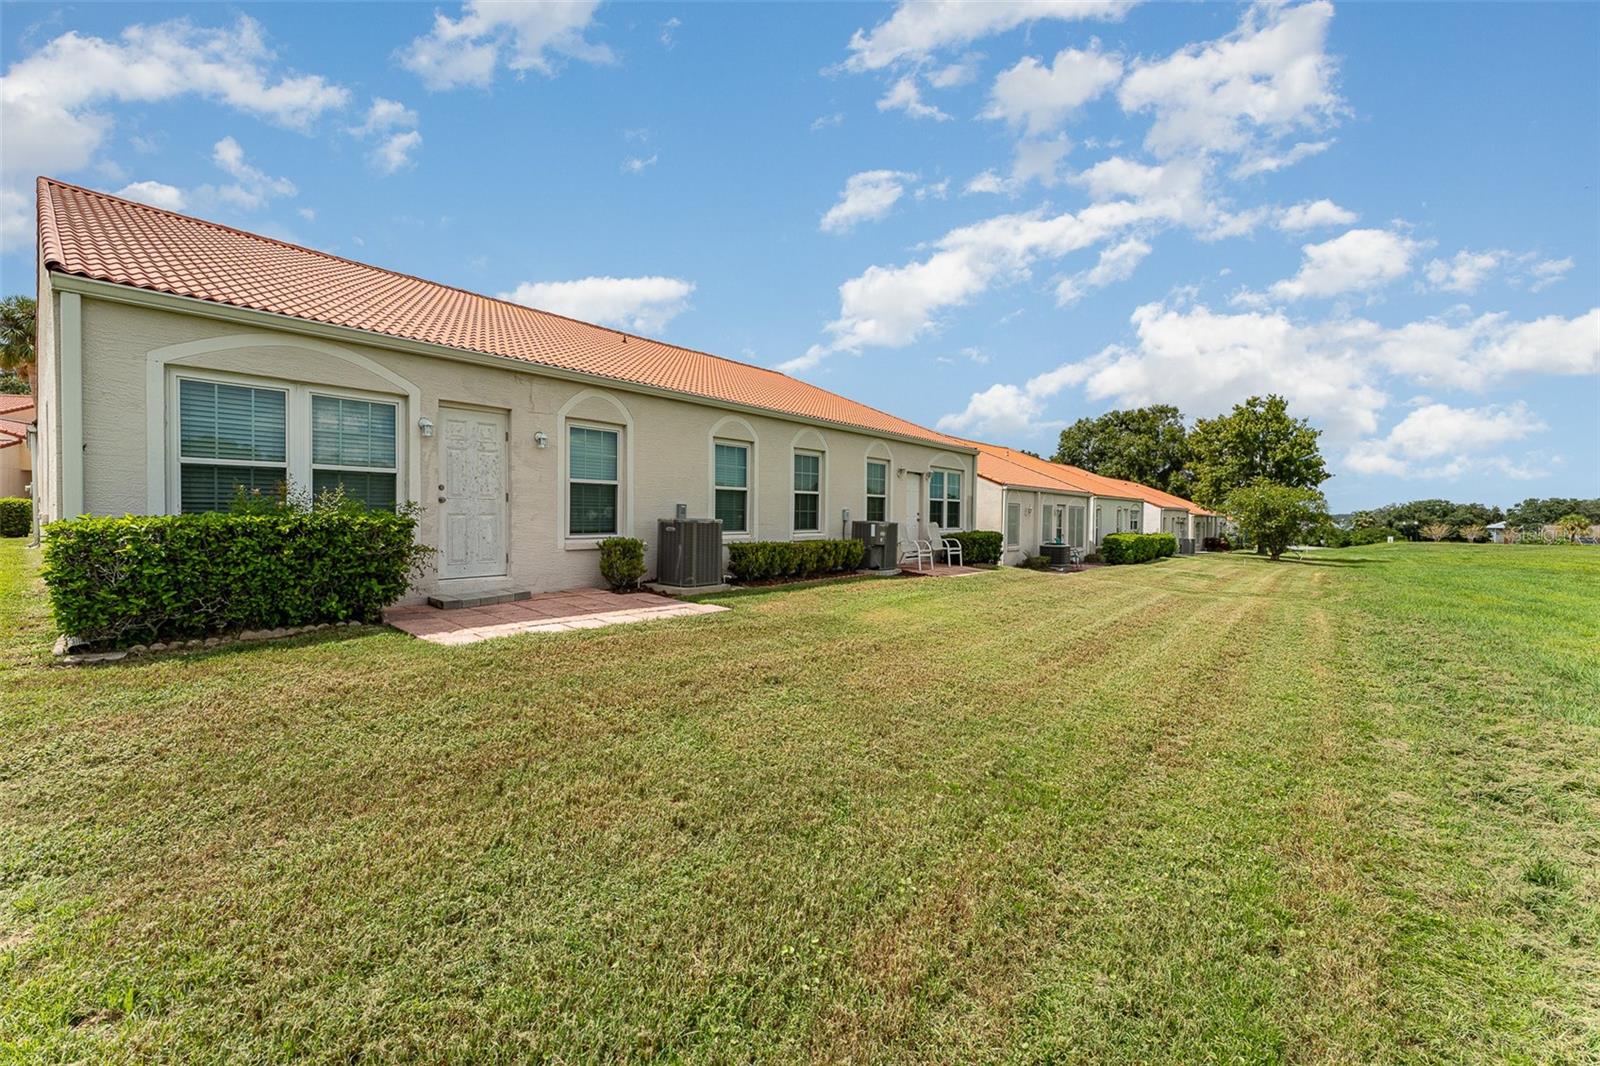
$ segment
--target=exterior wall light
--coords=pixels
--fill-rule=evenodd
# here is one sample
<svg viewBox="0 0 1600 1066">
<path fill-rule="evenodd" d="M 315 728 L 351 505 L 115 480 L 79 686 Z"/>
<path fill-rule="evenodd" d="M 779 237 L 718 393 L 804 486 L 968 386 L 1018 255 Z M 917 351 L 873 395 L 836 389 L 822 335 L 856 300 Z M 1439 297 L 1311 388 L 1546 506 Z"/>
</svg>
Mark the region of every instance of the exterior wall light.
<svg viewBox="0 0 1600 1066">
<path fill-rule="evenodd" d="M 434 425 L 432 421 L 426 417 L 421 417 L 418 421 L 418 427 L 421 434 L 424 438 L 431 438 L 434 433 Z"/>
<path fill-rule="evenodd" d="M 544 431 L 537 431 L 534 436 L 536 447 L 540 449 L 545 449 L 548 445 L 549 437 Z"/>
</svg>

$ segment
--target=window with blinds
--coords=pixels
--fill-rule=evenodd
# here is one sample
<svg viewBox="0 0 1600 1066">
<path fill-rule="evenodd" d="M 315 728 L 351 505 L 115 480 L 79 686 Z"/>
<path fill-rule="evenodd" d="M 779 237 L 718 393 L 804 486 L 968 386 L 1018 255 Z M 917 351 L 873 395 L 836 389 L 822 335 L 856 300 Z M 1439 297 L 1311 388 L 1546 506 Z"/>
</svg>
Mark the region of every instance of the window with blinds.
<svg viewBox="0 0 1600 1066">
<path fill-rule="evenodd" d="M 797 532 L 819 532 L 821 528 L 820 521 L 820 477 L 822 456 L 816 453 L 796 452 L 794 458 L 793 530 Z"/>
<path fill-rule="evenodd" d="M 315 394 L 311 396 L 312 491 L 315 496 L 336 489 L 374 509 L 394 510 L 397 498 L 397 405 L 389 403 Z"/>
<path fill-rule="evenodd" d="M 865 520 L 871 522 L 887 521 L 887 475 L 888 467 L 886 463 L 869 460 L 866 465 L 866 505 Z"/>
<path fill-rule="evenodd" d="M 1006 546 L 1015 546 L 1020 543 L 1021 529 L 1021 503 L 1016 501 L 1008 501 L 1006 511 Z"/>
<path fill-rule="evenodd" d="M 725 533 L 748 533 L 749 446 L 742 444 L 717 442 L 714 446 L 714 517 L 720 520 Z"/>
<path fill-rule="evenodd" d="M 179 381 L 179 454 L 180 508 L 184 513 L 227 510 L 238 491 L 278 494 L 287 482 L 287 391 L 278 389 L 185 379 Z"/>
<path fill-rule="evenodd" d="M 575 425 L 568 428 L 569 472 L 569 536 L 580 537 L 615 535 L 618 531 L 619 453 L 620 434 L 616 431 Z"/>
</svg>

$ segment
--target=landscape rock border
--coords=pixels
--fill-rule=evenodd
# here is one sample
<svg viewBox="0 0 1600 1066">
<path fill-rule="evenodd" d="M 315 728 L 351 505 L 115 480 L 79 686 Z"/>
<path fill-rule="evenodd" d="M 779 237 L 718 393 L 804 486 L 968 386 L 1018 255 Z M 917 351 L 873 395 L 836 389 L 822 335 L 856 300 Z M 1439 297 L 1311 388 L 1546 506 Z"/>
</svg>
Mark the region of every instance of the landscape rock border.
<svg viewBox="0 0 1600 1066">
<path fill-rule="evenodd" d="M 73 649 L 87 646 L 87 642 L 64 634 L 57 639 L 52 652 L 58 665 L 68 666 L 91 665 L 121 661 L 131 656 L 200 650 L 245 643 L 254 643 L 287 638 L 313 632 L 367 626 L 361 621 L 346 621 L 267 629 L 246 630 L 233 634 L 182 639 L 133 645 L 128 648 L 80 652 Z"/>
</svg>

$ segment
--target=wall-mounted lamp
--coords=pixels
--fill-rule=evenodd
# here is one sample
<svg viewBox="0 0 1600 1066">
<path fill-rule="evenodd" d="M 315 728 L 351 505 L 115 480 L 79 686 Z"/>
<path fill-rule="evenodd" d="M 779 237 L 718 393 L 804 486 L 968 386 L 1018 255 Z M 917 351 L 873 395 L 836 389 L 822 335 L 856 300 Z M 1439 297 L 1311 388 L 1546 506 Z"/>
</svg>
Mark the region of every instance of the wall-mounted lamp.
<svg viewBox="0 0 1600 1066">
<path fill-rule="evenodd" d="M 544 431 L 537 431 L 534 436 L 536 447 L 540 449 L 545 449 L 548 445 L 549 437 Z"/>
<path fill-rule="evenodd" d="M 422 437 L 431 438 L 434 433 L 434 425 L 432 421 L 426 417 L 421 417 L 418 421 L 418 427 Z"/>
</svg>

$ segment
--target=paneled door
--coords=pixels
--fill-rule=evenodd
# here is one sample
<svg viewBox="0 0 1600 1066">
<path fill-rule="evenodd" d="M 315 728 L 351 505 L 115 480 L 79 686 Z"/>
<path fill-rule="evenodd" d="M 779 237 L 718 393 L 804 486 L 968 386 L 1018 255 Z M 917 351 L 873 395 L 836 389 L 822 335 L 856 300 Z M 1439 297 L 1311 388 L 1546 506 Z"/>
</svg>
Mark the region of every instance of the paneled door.
<svg viewBox="0 0 1600 1066">
<path fill-rule="evenodd" d="M 441 511 L 441 576 L 445 578 L 489 577 L 507 574 L 508 487 L 507 482 L 507 417 L 505 413 L 440 407 L 443 434 L 441 482 L 439 496 Z"/>
<path fill-rule="evenodd" d="M 921 537 L 922 533 L 922 520 L 925 504 L 923 497 L 923 474 L 907 471 L 904 478 L 905 486 L 905 508 L 899 536 L 906 541 Z"/>
</svg>

